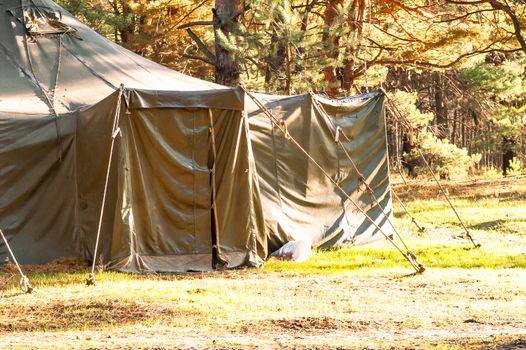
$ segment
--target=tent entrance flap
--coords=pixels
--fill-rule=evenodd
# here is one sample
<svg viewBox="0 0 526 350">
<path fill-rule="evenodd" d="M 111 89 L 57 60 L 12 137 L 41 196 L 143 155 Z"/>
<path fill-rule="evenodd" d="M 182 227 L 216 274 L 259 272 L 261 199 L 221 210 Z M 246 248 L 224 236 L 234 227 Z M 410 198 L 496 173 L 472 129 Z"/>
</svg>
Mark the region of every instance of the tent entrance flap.
<svg viewBox="0 0 526 350">
<path fill-rule="evenodd" d="M 137 256 L 144 268 L 159 271 L 211 270 L 212 266 L 212 230 L 211 201 L 212 195 L 209 165 L 210 140 L 209 133 L 209 117 L 206 109 L 133 109 L 122 124 L 123 134 L 123 152 L 125 159 L 124 177 L 126 182 L 126 195 L 129 199 L 129 206 L 133 215 L 133 225 L 129 225 L 129 232 L 122 231 L 129 236 L 131 254 Z"/>
</svg>

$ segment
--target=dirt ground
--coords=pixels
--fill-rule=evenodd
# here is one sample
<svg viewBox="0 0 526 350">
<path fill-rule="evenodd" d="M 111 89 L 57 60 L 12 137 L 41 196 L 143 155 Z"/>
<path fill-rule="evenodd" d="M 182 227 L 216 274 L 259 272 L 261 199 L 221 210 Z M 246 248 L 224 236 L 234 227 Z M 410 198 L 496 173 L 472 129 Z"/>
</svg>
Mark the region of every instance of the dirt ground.
<svg viewBox="0 0 526 350">
<path fill-rule="evenodd" d="M 0 349 L 46 348 L 113 349 L 174 349 L 178 348 L 251 349 L 310 349 L 422 349 L 435 348 L 526 349 L 526 273 L 523 269 L 489 270 L 434 269 L 421 276 L 405 276 L 406 270 L 387 269 L 378 271 L 370 270 L 335 275 L 305 276 L 247 271 L 184 279 L 169 276 L 145 279 L 138 277 L 120 283 L 122 290 L 107 292 L 115 282 L 105 281 L 92 289 L 73 282 L 40 291 L 37 295 L 24 295 L 14 290 L 3 292 L 0 301 Z M 146 292 L 152 288 L 157 292 L 154 296 Z M 222 295 L 228 291 L 228 299 Z"/>
</svg>

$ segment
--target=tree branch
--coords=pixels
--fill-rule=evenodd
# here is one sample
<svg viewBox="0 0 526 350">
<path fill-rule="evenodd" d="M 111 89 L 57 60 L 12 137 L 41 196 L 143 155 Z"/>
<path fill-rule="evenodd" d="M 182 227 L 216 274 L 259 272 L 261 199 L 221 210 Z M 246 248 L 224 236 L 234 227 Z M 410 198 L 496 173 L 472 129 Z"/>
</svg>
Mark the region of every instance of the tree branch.
<svg viewBox="0 0 526 350">
<path fill-rule="evenodd" d="M 215 65 L 215 62 L 217 62 L 216 57 L 208 48 L 202 41 L 192 30 L 188 28 L 186 30 L 191 39 L 196 43 L 198 47 L 206 56 L 210 62 L 211 64 Z"/>
<path fill-rule="evenodd" d="M 522 48 L 517 48 L 515 49 L 490 49 L 474 51 L 460 55 L 454 60 L 446 64 L 438 64 L 430 62 L 415 60 L 392 60 L 386 59 L 382 60 L 378 60 L 370 63 L 371 65 L 375 64 L 388 65 L 411 65 L 421 67 L 428 67 L 441 69 L 450 68 L 454 66 L 464 59 L 481 54 L 489 53 L 494 52 L 504 52 L 509 53 L 522 51 Z"/>
<path fill-rule="evenodd" d="M 187 18 L 198 9 L 210 0 L 204 0 L 200 3 L 190 11 L 178 21 L 174 24 L 168 28 L 163 32 L 163 35 L 165 35 L 172 31 L 172 30 L 176 28 Z"/>
<path fill-rule="evenodd" d="M 208 64 L 215 66 L 215 64 L 207 59 L 203 57 L 197 55 L 183 54 L 182 53 L 182 57 L 190 59 L 199 60 Z"/>
<path fill-rule="evenodd" d="M 442 20 L 432 22 L 435 23 L 446 23 L 455 21 L 463 19 L 475 14 L 486 12 L 492 12 L 495 10 L 489 9 L 480 9 L 482 10 L 472 11 L 474 12 L 469 12 L 461 16 L 456 17 Z M 477 23 L 478 23 L 478 21 L 472 21 L 470 22 Z"/>
<path fill-rule="evenodd" d="M 177 27 L 175 28 L 178 29 L 184 29 L 189 28 L 194 26 L 207 25 L 213 25 L 213 21 L 192 21 L 194 22 L 189 22 L 184 24 Z"/>
<path fill-rule="evenodd" d="M 526 41 L 521 32 L 521 23 L 516 15 L 509 6 L 510 5 L 500 3 L 494 0 L 490 0 L 489 2 L 494 9 L 502 11 L 506 13 L 511 20 L 513 24 L 514 29 L 516 38 L 519 43 L 521 47 L 523 52 L 526 53 Z"/>
<path fill-rule="evenodd" d="M 526 40 L 522 34 L 522 30 L 520 20 L 512 9 L 507 3 L 503 3 L 496 0 L 483 0 L 471 1 L 449 0 L 445 0 L 447 3 L 461 5 L 479 5 L 486 4 L 490 5 L 493 10 L 500 11 L 504 12 L 512 22 L 514 29 L 514 34 L 517 40 L 520 45 L 523 52 L 526 53 Z"/>
</svg>

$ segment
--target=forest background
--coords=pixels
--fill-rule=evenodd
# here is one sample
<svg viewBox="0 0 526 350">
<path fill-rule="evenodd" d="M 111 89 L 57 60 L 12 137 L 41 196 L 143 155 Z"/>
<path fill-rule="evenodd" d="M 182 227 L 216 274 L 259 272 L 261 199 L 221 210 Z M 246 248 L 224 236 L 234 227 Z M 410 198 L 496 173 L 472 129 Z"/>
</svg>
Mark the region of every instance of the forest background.
<svg viewBox="0 0 526 350">
<path fill-rule="evenodd" d="M 386 92 L 389 102 L 387 108 L 388 140 L 392 167 L 414 177 L 424 174 L 420 151 L 437 174 L 444 178 L 461 178 L 471 174 L 497 174 L 512 175 L 526 172 L 526 2 L 522 0 L 199 0 L 60 0 L 60 4 L 101 34 L 136 53 L 188 75 L 230 86 L 242 84 L 255 91 L 282 94 L 295 94 L 313 91 L 336 97 L 378 90 Z"/>
</svg>

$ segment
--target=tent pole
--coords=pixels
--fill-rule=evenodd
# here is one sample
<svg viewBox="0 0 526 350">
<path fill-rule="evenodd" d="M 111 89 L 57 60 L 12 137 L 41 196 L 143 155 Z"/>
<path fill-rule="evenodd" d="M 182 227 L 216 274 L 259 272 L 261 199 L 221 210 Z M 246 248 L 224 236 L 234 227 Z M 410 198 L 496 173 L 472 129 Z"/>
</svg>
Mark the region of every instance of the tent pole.
<svg viewBox="0 0 526 350">
<path fill-rule="evenodd" d="M 0 234 L 18 270 L 21 277 L 20 283 L 20 287 L 22 291 L 28 294 L 30 294 L 34 291 L 34 287 L 30 284 L 28 277 L 24 275 L 22 270 L 4 234 L 2 230 L 0 228 Z"/>
<path fill-rule="evenodd" d="M 252 93 L 247 90 L 244 86 L 240 85 L 241 88 L 265 114 L 274 125 L 276 127 L 281 130 L 285 137 L 293 143 L 329 180 L 337 188 L 343 193 L 347 198 L 371 223 L 406 259 L 410 263 L 417 273 L 422 273 L 425 271 L 425 267 L 417 261 L 416 257 L 413 252 L 409 251 L 406 253 L 398 246 L 390 236 L 386 234 L 374 220 L 368 215 L 364 209 L 360 207 L 344 189 L 336 182 L 332 178 L 323 168 L 301 145 L 294 137 L 287 132 L 286 126 L 275 117 L 270 110 L 263 105 Z"/>
</svg>

